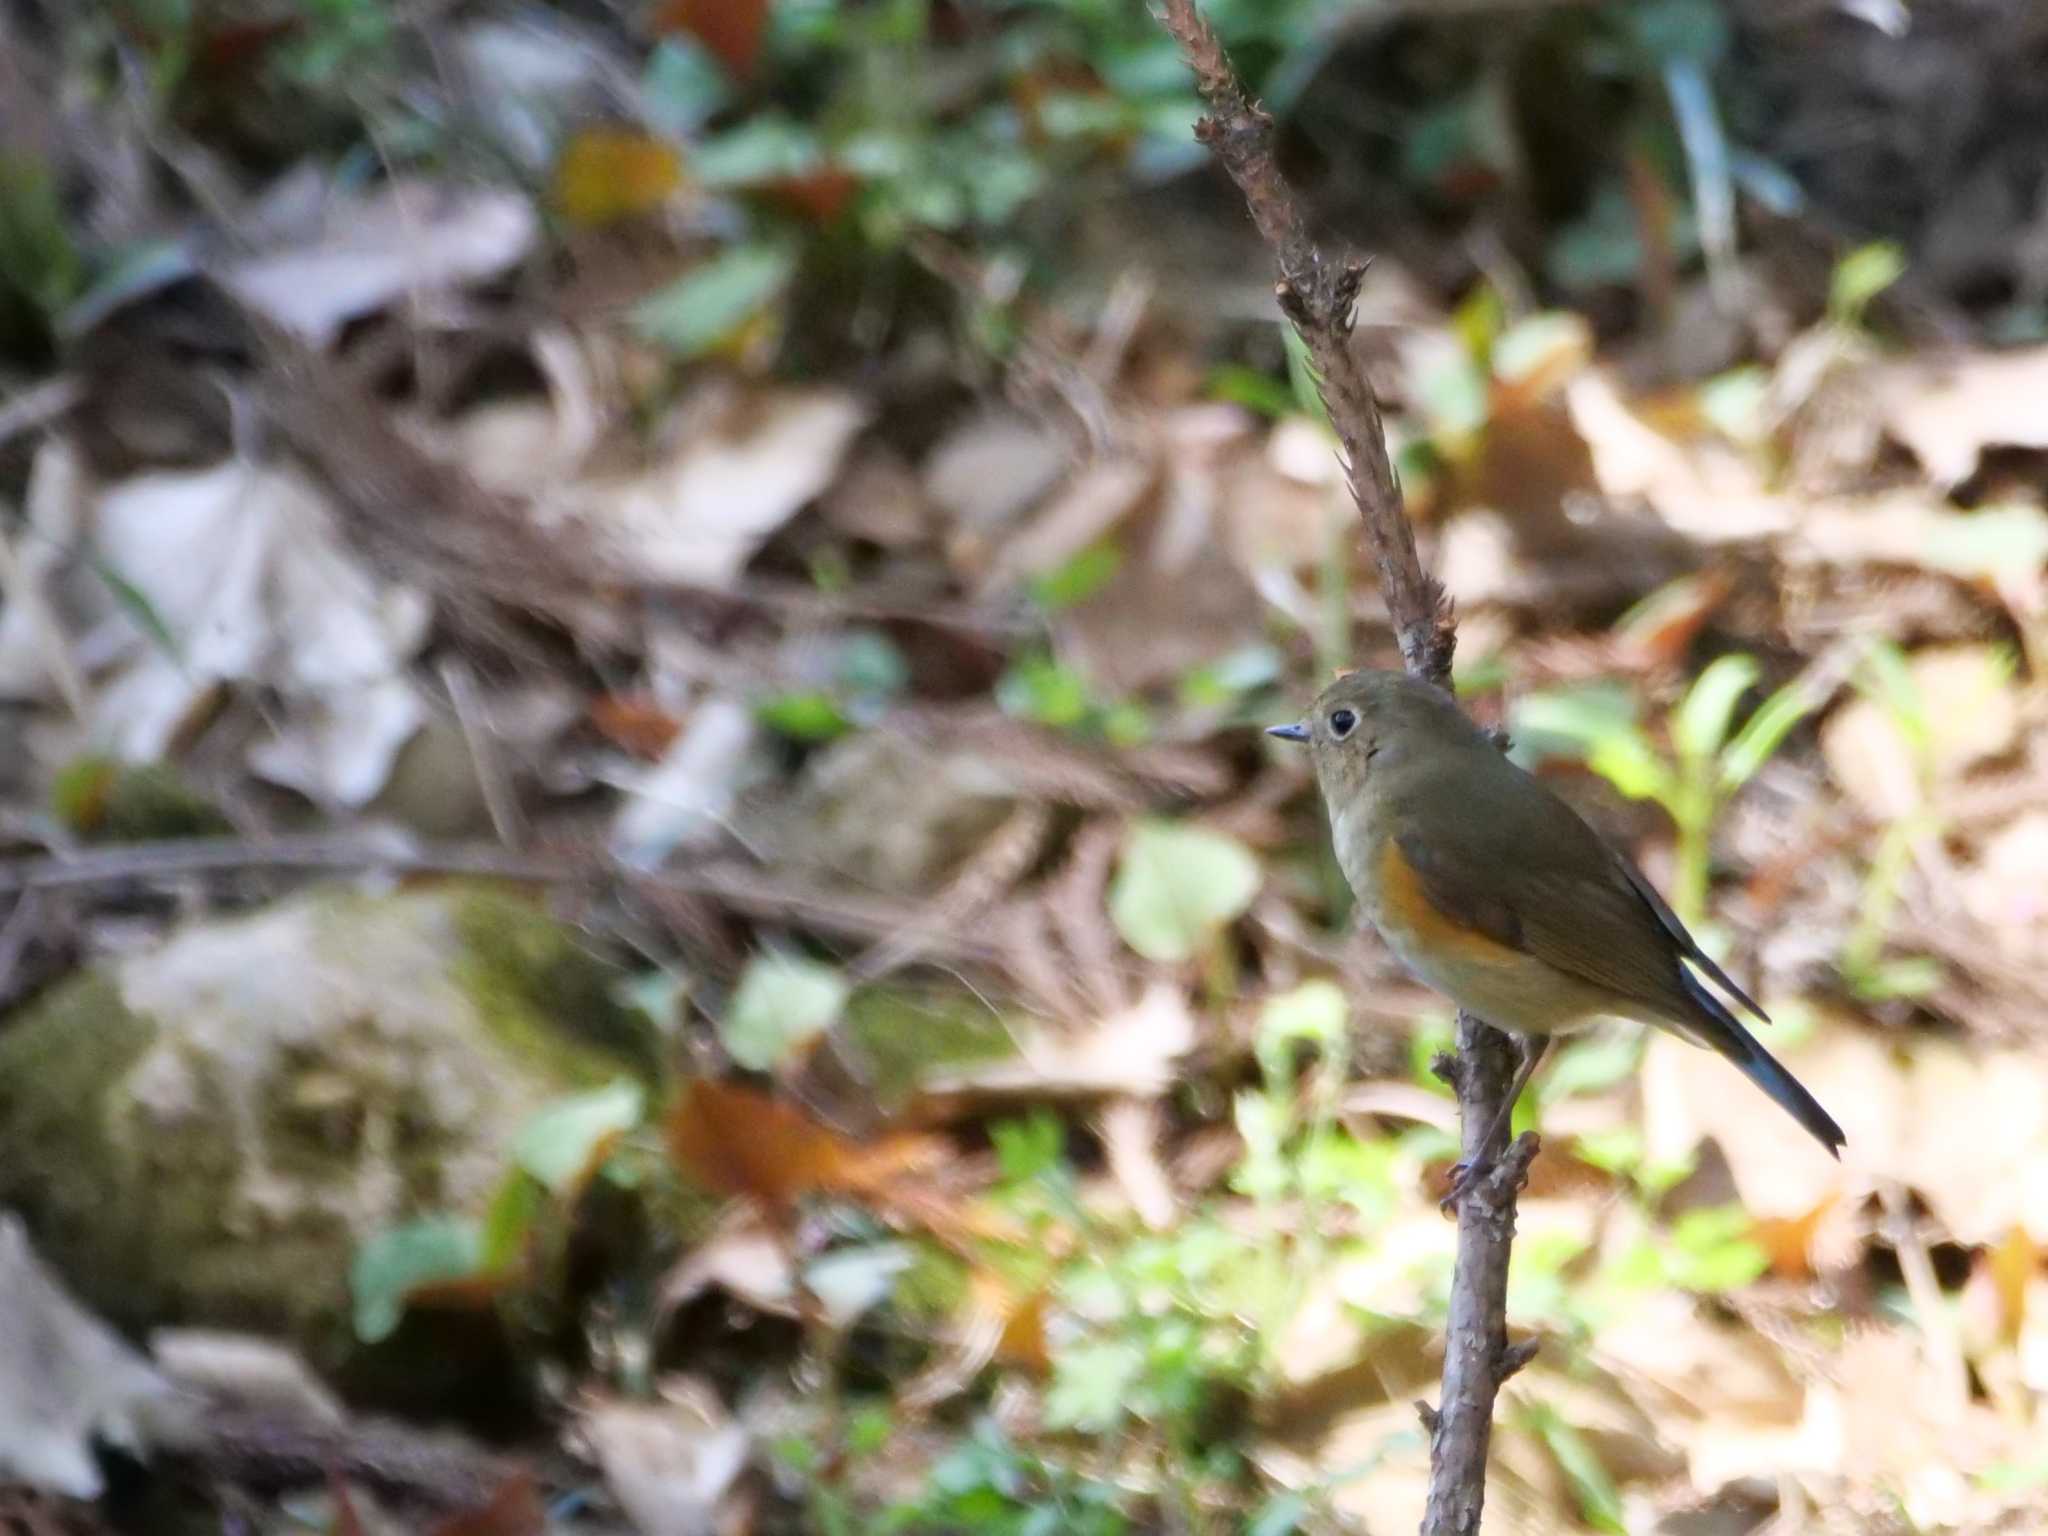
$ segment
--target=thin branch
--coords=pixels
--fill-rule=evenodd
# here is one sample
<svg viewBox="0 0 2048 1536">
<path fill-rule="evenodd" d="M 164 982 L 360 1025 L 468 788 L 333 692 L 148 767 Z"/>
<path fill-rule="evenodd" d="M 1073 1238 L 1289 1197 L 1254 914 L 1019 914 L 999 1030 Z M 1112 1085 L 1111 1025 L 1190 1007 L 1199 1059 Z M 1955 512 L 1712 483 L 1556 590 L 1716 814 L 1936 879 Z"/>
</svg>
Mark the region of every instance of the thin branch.
<svg viewBox="0 0 2048 1536">
<path fill-rule="evenodd" d="M 1409 672 L 1448 689 L 1456 635 L 1451 608 L 1440 585 L 1423 570 L 1389 455 L 1378 402 L 1351 345 L 1352 314 L 1366 264 L 1348 252 L 1330 255 L 1318 248 L 1273 156 L 1272 118 L 1243 92 L 1218 41 L 1191 0 L 1161 0 L 1161 19 L 1192 68 L 1209 113 L 1197 124 L 1197 137 L 1214 151 L 1246 199 L 1252 218 L 1276 256 L 1279 307 L 1301 336 L 1316 372 L 1399 647 Z M 1458 1205 L 1459 1238 L 1451 1298 L 1440 1409 L 1423 1409 L 1431 1437 L 1431 1481 L 1423 1536 L 1478 1536 L 1493 1406 L 1502 1382 L 1531 1357 L 1528 1345 L 1508 1346 L 1505 1326 L 1506 1282 L 1516 1198 L 1536 1146 L 1526 1134 L 1468 1186 Z M 1470 1014 L 1459 1015 L 1456 1056 L 1447 1073 L 1458 1091 L 1466 1163 L 1479 1168 L 1487 1149 L 1482 1144 L 1506 1098 L 1518 1057 L 1511 1040 Z"/>
</svg>

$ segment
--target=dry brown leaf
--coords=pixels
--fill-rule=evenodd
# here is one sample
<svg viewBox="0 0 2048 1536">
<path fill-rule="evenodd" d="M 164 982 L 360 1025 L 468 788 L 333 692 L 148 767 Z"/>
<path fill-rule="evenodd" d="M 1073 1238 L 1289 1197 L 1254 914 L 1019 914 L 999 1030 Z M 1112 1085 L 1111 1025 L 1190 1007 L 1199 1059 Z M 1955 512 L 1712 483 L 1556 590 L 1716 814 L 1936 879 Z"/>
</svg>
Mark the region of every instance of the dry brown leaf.
<svg viewBox="0 0 2048 1536">
<path fill-rule="evenodd" d="M 1791 1050 L 1772 1040 L 1766 1027 L 1759 1036 L 1844 1127 L 1848 1143 L 1839 1165 L 1791 1118 L 1722 1057 L 1658 1030 L 1650 1035 L 1641 1076 L 1646 1147 L 1652 1160 L 1678 1162 L 1709 1138 L 1721 1149 L 1744 1209 L 1757 1218 L 1800 1220 L 1883 1165 L 1903 1134 L 1908 1101 L 1904 1085 L 1885 1045 L 1852 1023 L 1824 1016 L 1810 1038 Z"/>
<path fill-rule="evenodd" d="M 1159 465 L 1149 457 L 1110 457 L 1084 467 L 1030 515 L 1022 525 L 1002 539 L 980 583 L 983 597 L 1001 593 L 1028 579 L 1053 572 L 1092 545 L 1104 539 L 1139 506 L 1158 481 Z"/>
<path fill-rule="evenodd" d="M 792 1105 L 745 1087 L 704 1079 L 691 1080 L 667 1116 L 668 1146 L 678 1168 L 707 1189 L 721 1195 L 753 1198 L 770 1207 L 784 1207 L 811 1195 L 878 1195 L 896 1182 L 931 1171 L 950 1160 L 950 1150 L 943 1138 L 899 1132 L 865 1144 L 845 1139 L 815 1123 Z"/>
<path fill-rule="evenodd" d="M 601 1470 L 614 1497 L 641 1536 L 712 1536 L 750 1454 L 750 1437 L 745 1427 L 731 1418 L 712 1386 L 696 1378 L 671 1378 L 660 1384 L 663 1401 L 648 1403 L 601 1400 L 585 1408 L 578 1416 L 575 1435 Z"/>
<path fill-rule="evenodd" d="M 92 1442 L 99 1440 L 143 1452 L 153 1404 L 167 1412 L 171 1387 L 121 1337 L 72 1298 L 34 1252 L 24 1225 L 10 1213 L 0 1213 L 0 1294 L 8 1298 L 0 1311 L 0 1478 L 83 1499 L 97 1498 L 104 1484 Z"/>
<path fill-rule="evenodd" d="M 2019 739 L 2020 709 L 2009 662 L 1992 646 L 1964 645 L 1924 649 L 1910 656 L 1907 669 L 1923 706 L 1940 725 L 1932 734 L 1930 769 L 1938 786 L 1955 781 L 1977 764 L 2009 753 Z M 1921 797 L 1921 766 L 1909 741 L 1888 710 L 1873 700 L 1857 696 L 1828 716 L 1820 733 L 1823 756 L 1836 780 L 1867 815 L 1887 823 L 1917 810 Z"/>
<path fill-rule="evenodd" d="M 788 1236 L 749 1210 L 723 1225 L 686 1254 L 661 1281 L 657 1294 L 659 1309 L 667 1315 L 689 1303 L 714 1285 L 757 1311 L 786 1316 L 798 1315 L 796 1261 Z"/>
<path fill-rule="evenodd" d="M 971 1273 L 965 1305 L 970 1317 L 966 1331 L 978 1335 L 986 1318 L 994 1321 L 995 1339 L 992 1360 L 1043 1374 L 1051 1369 L 1051 1362 L 1046 1329 L 1047 1296 L 1043 1290 L 1023 1292 L 993 1270 L 978 1268 Z"/>
<path fill-rule="evenodd" d="M 989 556 L 989 543 L 1013 520 L 1040 502 L 1066 473 L 1072 455 L 1061 437 L 1028 417 L 1012 411 L 993 411 L 968 419 L 942 437 L 921 465 L 921 483 L 926 498 L 946 515 L 945 535 L 955 567 L 968 574 L 983 569 Z"/>
<path fill-rule="evenodd" d="M 2039 406 L 2048 395 L 2048 346 L 2011 351 L 1973 354 L 1944 359 L 1918 359 L 1884 368 L 1872 382 L 1887 432 L 1916 456 L 1935 483 L 1946 489 L 1972 476 L 1984 451 L 1994 447 L 2048 449 L 2048 417 Z"/>
<path fill-rule="evenodd" d="M 304 246 L 240 260 L 221 275 L 227 287 L 241 299 L 316 348 L 329 345 L 346 324 L 402 298 L 410 299 L 499 276 L 526 256 L 539 233 L 539 222 L 529 198 L 522 192 L 481 187 L 454 187 L 409 179 L 391 183 L 362 198 L 336 192 L 327 197 L 324 229 Z"/>
<path fill-rule="evenodd" d="M 617 568 L 641 580 L 723 584 L 737 577 L 759 548 L 832 481 L 848 448 L 869 417 L 867 406 L 847 393 L 821 387 L 739 389 L 722 387 L 693 403 L 675 437 L 655 461 L 625 474 L 585 479 L 556 488 L 546 499 L 554 514 L 586 528 Z"/>
<path fill-rule="evenodd" d="M 1117 1094 L 1140 1098 L 1155 1097 L 1171 1088 L 1179 1062 L 1198 1041 L 1199 1024 L 1181 988 L 1161 980 L 1150 985 L 1133 1005 L 1081 1027 L 1045 1026 L 1020 1035 L 1013 1055 L 992 1060 L 937 1067 L 920 1086 L 926 1094 L 1026 1094 L 1034 1096 Z"/>
<path fill-rule="evenodd" d="M 634 757 L 650 761 L 660 758 L 681 731 L 681 722 L 649 695 L 642 693 L 607 693 L 594 698 L 589 704 L 588 713 L 592 726 L 608 741 Z"/>
<path fill-rule="evenodd" d="M 754 72 L 766 32 L 769 0 L 662 0 L 648 24 L 655 34 L 687 33 L 697 38 L 737 79 L 748 80 Z"/>
<path fill-rule="evenodd" d="M 430 1536 L 541 1536 L 547 1529 L 546 1509 L 535 1481 L 530 1473 L 522 1470 L 500 1485 L 488 1502 L 479 1508 L 452 1516 L 431 1528 Z"/>
</svg>

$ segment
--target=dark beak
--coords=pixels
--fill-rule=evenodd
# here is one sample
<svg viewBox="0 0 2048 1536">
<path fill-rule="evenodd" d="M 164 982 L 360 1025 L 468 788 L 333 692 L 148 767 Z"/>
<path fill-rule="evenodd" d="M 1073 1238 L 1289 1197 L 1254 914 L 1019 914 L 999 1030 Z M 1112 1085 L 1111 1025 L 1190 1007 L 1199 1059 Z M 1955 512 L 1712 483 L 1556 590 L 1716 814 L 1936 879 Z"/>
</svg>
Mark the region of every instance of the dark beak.
<svg viewBox="0 0 2048 1536">
<path fill-rule="evenodd" d="M 1304 743 L 1310 740 L 1310 732 L 1307 726 L 1299 723 L 1272 726 L 1265 729 L 1267 735 L 1292 742 Z"/>
</svg>

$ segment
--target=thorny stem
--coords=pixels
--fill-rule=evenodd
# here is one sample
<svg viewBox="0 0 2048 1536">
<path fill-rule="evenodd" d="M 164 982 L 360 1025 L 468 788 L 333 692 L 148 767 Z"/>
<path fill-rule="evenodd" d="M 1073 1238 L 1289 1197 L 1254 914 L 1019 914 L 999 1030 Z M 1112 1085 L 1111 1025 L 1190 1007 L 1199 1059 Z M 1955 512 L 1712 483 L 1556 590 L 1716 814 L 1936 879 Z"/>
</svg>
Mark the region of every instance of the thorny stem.
<svg viewBox="0 0 2048 1536">
<path fill-rule="evenodd" d="M 1278 264 L 1277 302 L 1300 336 L 1312 362 L 1397 641 L 1409 672 L 1448 689 L 1456 634 L 1452 612 L 1442 588 L 1423 570 L 1388 451 L 1379 405 L 1351 344 L 1352 311 L 1366 264 L 1347 253 L 1332 258 L 1316 245 L 1273 157 L 1271 117 L 1246 96 L 1216 38 L 1191 0 L 1161 0 L 1160 18 L 1187 59 L 1209 111 L 1195 130 L 1235 181 Z M 1459 1237 L 1449 1313 L 1441 1407 L 1423 1415 L 1431 1437 L 1431 1481 L 1422 1536 L 1478 1536 L 1494 1402 L 1502 1383 L 1530 1357 L 1528 1347 L 1507 1345 L 1504 1299 L 1517 1193 L 1535 1150 L 1534 1137 L 1525 1135 L 1471 1181 L 1458 1207 Z M 1504 1103 L 1519 1055 L 1508 1037 L 1469 1014 L 1460 1014 L 1451 1076 L 1458 1092 L 1466 1163 L 1478 1167 L 1488 1149 L 1480 1145 Z"/>
</svg>

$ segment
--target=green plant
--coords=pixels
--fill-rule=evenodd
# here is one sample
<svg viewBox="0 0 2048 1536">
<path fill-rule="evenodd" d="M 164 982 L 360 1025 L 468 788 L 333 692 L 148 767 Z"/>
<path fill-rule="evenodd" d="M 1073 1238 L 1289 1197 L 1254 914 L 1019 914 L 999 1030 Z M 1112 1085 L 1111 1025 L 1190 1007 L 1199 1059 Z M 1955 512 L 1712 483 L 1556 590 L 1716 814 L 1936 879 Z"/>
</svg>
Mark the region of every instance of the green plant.
<svg viewBox="0 0 2048 1536">
<path fill-rule="evenodd" d="M 1718 659 L 1703 671 L 1667 720 L 1668 750 L 1659 747 L 1634 720 L 1633 705 L 1608 690 L 1530 696 L 1516 712 L 1516 734 L 1560 739 L 1579 750 L 1587 763 L 1629 798 L 1653 800 L 1668 813 L 1678 836 L 1672 908 L 1687 925 L 1701 925 L 1706 915 L 1713 831 L 1724 806 L 1769 760 L 1818 702 L 1809 687 L 1796 680 L 1772 693 L 1735 729 L 1736 705 L 1758 682 L 1760 668 L 1748 655 L 1730 655 Z"/>
<path fill-rule="evenodd" d="M 1935 740 L 1932 722 L 1902 650 L 1886 639 L 1872 641 L 1851 681 L 1857 692 L 1881 708 L 1910 751 L 1919 788 L 1915 809 L 1885 826 L 1864 878 L 1854 926 L 1844 943 L 1840 961 L 1843 978 L 1857 995 L 1872 1001 L 1921 995 L 1940 982 L 1940 963 L 1927 956 L 1886 957 L 1884 953 L 1892 917 L 1914 849 L 1940 838 L 1944 829 L 1935 789 Z"/>
</svg>

